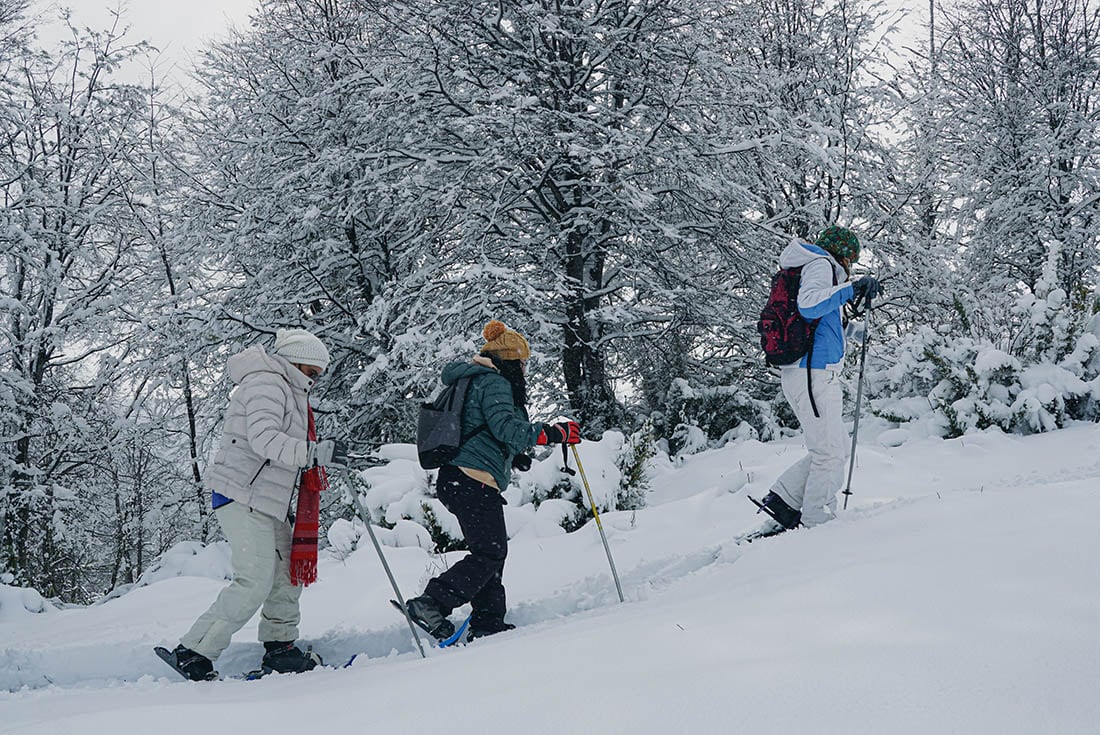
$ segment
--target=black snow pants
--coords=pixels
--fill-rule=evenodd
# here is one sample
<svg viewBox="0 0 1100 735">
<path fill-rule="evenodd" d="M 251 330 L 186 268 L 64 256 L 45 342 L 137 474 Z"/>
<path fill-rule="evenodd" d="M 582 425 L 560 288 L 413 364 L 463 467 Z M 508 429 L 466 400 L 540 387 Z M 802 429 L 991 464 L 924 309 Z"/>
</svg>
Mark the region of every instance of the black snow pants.
<svg viewBox="0 0 1100 735">
<path fill-rule="evenodd" d="M 507 537 L 503 509 L 505 501 L 497 489 L 473 479 L 454 466 L 446 465 L 440 470 L 437 485 L 437 497 L 458 520 L 470 553 L 426 585 L 424 592 L 438 602 L 447 612 L 468 602 L 472 604 L 471 630 L 497 631 L 503 623 L 506 610 L 506 600 L 502 577 L 507 551 Z"/>
</svg>

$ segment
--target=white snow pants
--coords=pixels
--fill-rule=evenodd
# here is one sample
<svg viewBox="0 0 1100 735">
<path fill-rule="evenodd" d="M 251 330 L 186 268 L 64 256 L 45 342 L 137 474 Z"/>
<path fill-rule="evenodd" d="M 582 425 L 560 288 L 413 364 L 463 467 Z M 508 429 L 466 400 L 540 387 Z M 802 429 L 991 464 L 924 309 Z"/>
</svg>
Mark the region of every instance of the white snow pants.
<svg viewBox="0 0 1100 735">
<path fill-rule="evenodd" d="M 242 628 L 262 606 L 258 635 L 260 642 L 297 640 L 300 617 L 299 599 L 303 587 L 291 585 L 289 573 L 292 529 L 290 524 L 254 510 L 239 502 L 232 502 L 215 509 L 215 515 L 230 545 L 234 576 L 232 582 L 222 590 L 210 608 L 198 618 L 190 630 L 181 640 L 180 644 L 214 661 L 228 646 L 233 634 Z"/>
<path fill-rule="evenodd" d="M 783 472 L 771 488 L 791 507 L 802 512 L 802 523 L 808 527 L 819 525 L 835 517 L 836 495 L 844 481 L 844 464 L 847 457 L 848 437 L 842 421 L 843 394 L 838 370 L 811 370 L 813 397 L 820 415 L 815 417 L 807 384 L 807 371 L 805 367 L 783 367 L 782 372 L 782 387 L 784 395 L 800 422 L 808 454 Z"/>
</svg>

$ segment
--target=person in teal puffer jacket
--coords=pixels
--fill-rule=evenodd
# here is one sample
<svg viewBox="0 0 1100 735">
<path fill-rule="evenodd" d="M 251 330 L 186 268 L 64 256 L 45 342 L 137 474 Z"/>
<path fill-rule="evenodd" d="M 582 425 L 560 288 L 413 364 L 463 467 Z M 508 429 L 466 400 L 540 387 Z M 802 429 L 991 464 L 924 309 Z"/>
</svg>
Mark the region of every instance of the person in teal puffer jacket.
<svg viewBox="0 0 1100 735">
<path fill-rule="evenodd" d="M 580 427 L 572 421 L 555 424 L 531 423 L 526 406 L 526 364 L 531 352 L 525 337 L 494 319 L 482 331 L 487 343 L 470 363 L 450 363 L 443 368 L 442 379 L 447 386 L 462 378 L 472 377 L 463 406 L 462 428 L 465 439 L 455 457 L 439 471 L 436 488 L 438 498 L 457 519 L 471 553 L 428 582 L 422 595 L 408 600 L 407 609 L 412 620 L 438 640 L 454 635 L 454 627 L 447 617 L 456 607 L 471 602 L 472 610 L 468 640 L 514 628 L 505 621 L 506 599 L 502 578 L 508 542 L 504 519 L 502 491 L 509 486 L 512 468 L 527 469 L 531 459 L 523 452 L 535 445 L 580 443 Z"/>
</svg>

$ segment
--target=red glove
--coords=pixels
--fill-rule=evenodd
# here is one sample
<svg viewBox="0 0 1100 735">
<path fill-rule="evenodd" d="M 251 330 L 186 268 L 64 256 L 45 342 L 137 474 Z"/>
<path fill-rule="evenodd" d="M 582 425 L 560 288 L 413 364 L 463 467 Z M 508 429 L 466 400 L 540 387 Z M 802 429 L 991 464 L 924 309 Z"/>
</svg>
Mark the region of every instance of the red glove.
<svg viewBox="0 0 1100 735">
<path fill-rule="evenodd" d="M 580 429 L 579 425 L 573 421 L 567 421 L 554 424 L 546 424 L 540 433 L 537 440 L 537 445 L 558 444 L 577 444 L 581 443 Z"/>
</svg>

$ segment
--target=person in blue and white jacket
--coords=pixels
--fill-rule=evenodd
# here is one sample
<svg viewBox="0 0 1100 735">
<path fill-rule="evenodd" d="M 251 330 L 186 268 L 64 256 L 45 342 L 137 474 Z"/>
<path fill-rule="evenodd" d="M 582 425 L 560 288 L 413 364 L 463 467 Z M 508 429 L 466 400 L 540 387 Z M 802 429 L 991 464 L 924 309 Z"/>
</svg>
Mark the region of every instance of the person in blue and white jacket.
<svg viewBox="0 0 1100 735">
<path fill-rule="evenodd" d="M 850 266 L 859 258 L 860 246 L 857 236 L 846 228 L 833 225 L 826 228 L 812 245 L 796 240 L 789 244 L 780 255 L 780 268 L 802 267 L 798 298 L 798 310 L 807 321 L 818 319 L 811 350 L 798 361 L 781 367 L 782 391 L 802 427 L 807 454 L 781 474 L 762 501 L 769 514 L 785 528 L 792 528 L 801 523 L 808 527 L 819 525 L 835 517 L 836 494 L 844 482 L 844 463 L 847 456 L 847 436 L 842 419 L 842 391 L 840 376 L 845 354 L 845 332 L 842 317 L 843 304 L 865 297 L 874 298 L 881 290 L 877 280 L 868 275 L 853 282 L 849 279 Z M 776 526 L 772 532 L 783 530 Z"/>
</svg>

